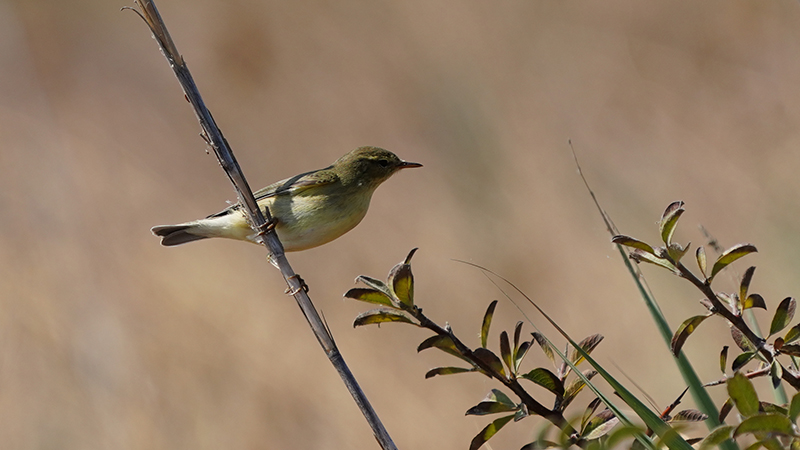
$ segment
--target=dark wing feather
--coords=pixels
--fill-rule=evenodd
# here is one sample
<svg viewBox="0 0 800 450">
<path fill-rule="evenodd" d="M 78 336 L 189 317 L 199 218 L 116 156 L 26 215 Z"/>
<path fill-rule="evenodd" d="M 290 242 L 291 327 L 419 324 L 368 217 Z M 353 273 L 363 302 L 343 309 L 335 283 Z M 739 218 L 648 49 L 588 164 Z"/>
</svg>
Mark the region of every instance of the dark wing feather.
<svg viewBox="0 0 800 450">
<path fill-rule="evenodd" d="M 326 168 L 303 173 L 297 175 L 293 177 L 274 183 L 255 192 L 254 196 L 257 202 L 264 199 L 299 191 L 312 186 L 316 186 L 333 183 L 338 181 L 338 175 L 330 170 L 332 166 Z M 240 207 L 237 203 L 215 214 L 208 216 L 208 218 L 223 216 Z"/>
</svg>

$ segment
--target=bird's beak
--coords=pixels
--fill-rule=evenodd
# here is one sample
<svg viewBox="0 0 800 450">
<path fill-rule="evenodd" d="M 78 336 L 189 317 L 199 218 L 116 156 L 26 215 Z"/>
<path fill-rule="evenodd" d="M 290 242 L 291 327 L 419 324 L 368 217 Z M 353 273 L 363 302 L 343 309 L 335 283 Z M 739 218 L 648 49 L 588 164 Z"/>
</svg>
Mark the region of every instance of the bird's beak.
<svg viewBox="0 0 800 450">
<path fill-rule="evenodd" d="M 413 168 L 422 167 L 422 164 L 417 163 L 413 162 L 402 161 L 400 165 L 399 164 L 399 169 L 409 168 Z"/>
</svg>

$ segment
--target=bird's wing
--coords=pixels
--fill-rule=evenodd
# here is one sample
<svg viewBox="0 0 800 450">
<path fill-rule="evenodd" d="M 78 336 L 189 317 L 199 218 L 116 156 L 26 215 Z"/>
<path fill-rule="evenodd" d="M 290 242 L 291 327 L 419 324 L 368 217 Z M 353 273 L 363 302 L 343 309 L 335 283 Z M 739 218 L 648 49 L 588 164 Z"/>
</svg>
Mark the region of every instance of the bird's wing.
<svg viewBox="0 0 800 450">
<path fill-rule="evenodd" d="M 293 177 L 274 183 L 255 192 L 253 194 L 257 202 L 264 199 L 287 194 L 299 192 L 314 186 L 319 186 L 333 183 L 339 180 L 337 175 L 331 171 L 329 166 L 328 168 L 302 173 Z M 237 203 L 215 214 L 208 216 L 208 218 L 223 216 L 240 207 Z"/>
</svg>

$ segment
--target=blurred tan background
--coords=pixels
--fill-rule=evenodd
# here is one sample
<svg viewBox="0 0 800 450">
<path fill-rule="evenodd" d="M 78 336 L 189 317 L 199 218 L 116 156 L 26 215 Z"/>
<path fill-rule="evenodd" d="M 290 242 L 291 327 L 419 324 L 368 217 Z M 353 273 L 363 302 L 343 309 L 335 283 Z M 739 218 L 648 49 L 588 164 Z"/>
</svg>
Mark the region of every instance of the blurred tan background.
<svg viewBox="0 0 800 450">
<path fill-rule="evenodd" d="M 700 223 L 726 245 L 749 240 L 761 251 L 730 273 L 758 264 L 754 285 L 773 308 L 782 297 L 800 293 L 798 219 L 800 120 L 800 4 L 788 1 L 637 2 L 517 1 L 160 1 L 159 8 L 254 188 L 329 163 L 357 145 L 378 145 L 426 168 L 400 173 L 377 191 L 369 216 L 354 231 L 326 246 L 289 257 L 307 281 L 346 358 L 401 449 L 463 449 L 489 419 L 462 416 L 497 384 L 476 374 L 423 380 L 426 369 L 458 362 L 443 353 L 414 351 L 428 333 L 403 325 L 351 329 L 352 318 L 369 306 L 340 299 L 360 273 L 382 278 L 414 246 L 418 301 L 428 314 L 476 345 L 480 319 L 489 301 L 503 296 L 478 272 L 451 259 L 463 259 L 489 267 L 516 282 L 577 338 L 600 332 L 607 337 L 596 352 L 601 363 L 617 364 L 665 408 L 684 387 L 578 176 L 567 143 L 571 138 L 597 195 L 623 232 L 655 242 L 659 213 L 674 199 L 688 202 L 678 238 L 701 244 Z M 8 449 L 377 449 L 367 427 L 260 247 L 228 241 L 208 241 L 163 249 L 148 228 L 197 218 L 224 208 L 234 194 L 212 156 L 205 154 L 195 117 L 143 23 L 119 1 L 0 1 L 0 441 Z M 645 273 L 673 327 L 703 310 L 687 283 L 647 266 Z M 719 347 L 731 343 L 723 322 L 709 320 L 685 348 L 704 380 L 716 379 Z M 540 423 L 535 417 L 501 431 L 492 448 L 518 448 L 531 439 Z M 521 317 L 506 301 L 500 303 L 491 340 Z M 527 368 L 547 363 L 535 348 Z"/>
</svg>

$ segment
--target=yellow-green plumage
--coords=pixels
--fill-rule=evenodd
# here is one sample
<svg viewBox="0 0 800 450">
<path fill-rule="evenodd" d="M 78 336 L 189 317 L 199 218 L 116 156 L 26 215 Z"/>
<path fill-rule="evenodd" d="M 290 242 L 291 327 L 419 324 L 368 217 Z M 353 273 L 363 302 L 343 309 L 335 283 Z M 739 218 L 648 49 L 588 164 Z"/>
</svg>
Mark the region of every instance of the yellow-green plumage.
<svg viewBox="0 0 800 450">
<path fill-rule="evenodd" d="M 275 229 L 286 251 L 299 251 L 325 244 L 339 237 L 356 226 L 366 214 L 372 195 L 377 187 L 400 169 L 421 166 L 420 164 L 402 161 L 394 153 L 375 147 L 360 147 L 343 156 L 327 168 L 304 173 L 273 184 L 253 193 L 260 207 L 268 207 L 277 224 Z M 152 228 L 152 233 L 162 237 L 162 245 L 171 246 L 206 238 L 219 237 L 255 242 L 253 232 L 238 204 L 204 219 L 176 225 L 157 226 Z"/>
</svg>

